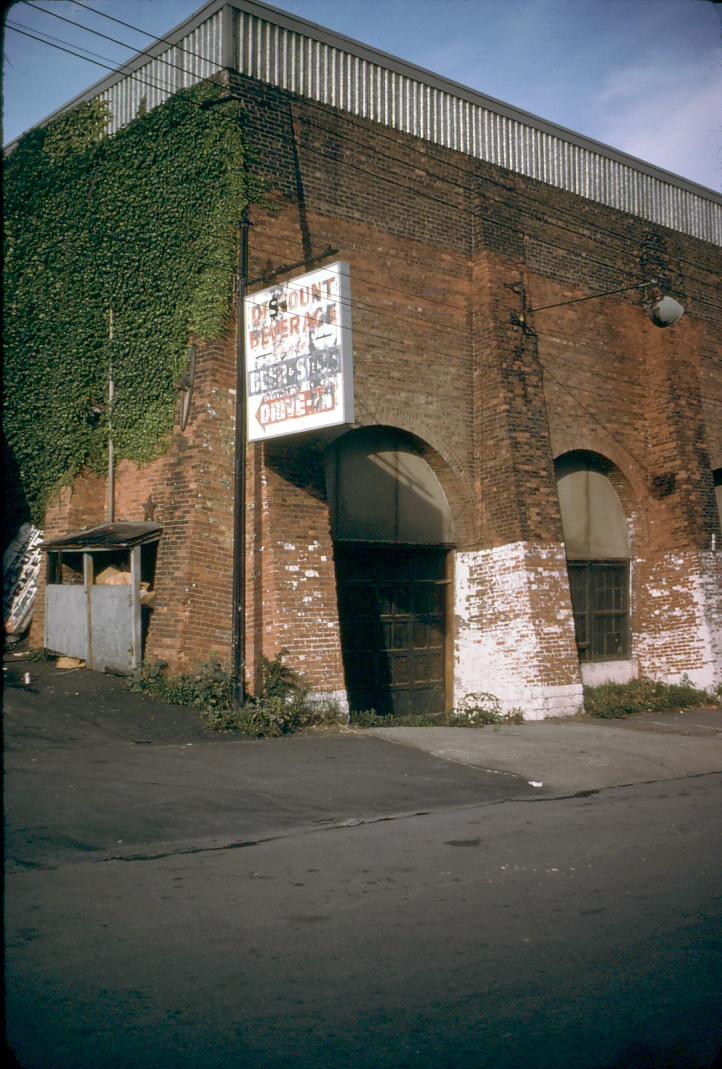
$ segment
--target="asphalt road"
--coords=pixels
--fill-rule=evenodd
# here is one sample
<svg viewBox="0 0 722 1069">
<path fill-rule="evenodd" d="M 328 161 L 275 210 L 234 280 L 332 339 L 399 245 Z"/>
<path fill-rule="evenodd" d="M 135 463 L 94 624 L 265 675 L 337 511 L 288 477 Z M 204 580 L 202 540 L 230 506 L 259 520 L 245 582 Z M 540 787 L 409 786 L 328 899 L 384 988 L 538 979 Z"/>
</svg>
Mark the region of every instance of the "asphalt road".
<svg viewBox="0 0 722 1069">
<path fill-rule="evenodd" d="M 129 697 L 117 680 L 38 670 L 36 694 L 10 690 L 6 696 L 6 1001 L 8 1042 L 25 1069 L 284 1069 L 309 1067 L 471 1069 L 694 1069 L 713 1065 L 720 1049 L 722 827 L 719 774 L 698 774 L 559 797 L 507 772 L 496 774 L 365 735 L 336 734 L 254 742 L 205 735 L 193 714 Z"/>
</svg>

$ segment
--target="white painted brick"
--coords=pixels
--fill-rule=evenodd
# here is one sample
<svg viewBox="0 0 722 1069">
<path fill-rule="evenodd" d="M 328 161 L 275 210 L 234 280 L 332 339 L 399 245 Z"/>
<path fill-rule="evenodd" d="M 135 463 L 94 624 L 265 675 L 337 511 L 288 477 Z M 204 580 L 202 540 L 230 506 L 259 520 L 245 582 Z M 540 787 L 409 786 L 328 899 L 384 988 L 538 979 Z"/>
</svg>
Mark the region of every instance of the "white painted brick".
<svg viewBox="0 0 722 1069">
<path fill-rule="evenodd" d="M 454 703 L 469 693 L 484 691 L 497 695 L 505 712 L 519 706 L 528 719 L 573 715 L 582 704 L 582 690 L 574 640 L 573 619 L 568 594 L 566 604 L 559 604 L 559 587 L 568 592 L 564 549 L 561 544 L 515 543 L 493 549 L 458 553 L 456 557 L 456 582 L 455 597 L 456 631 Z M 553 645 L 559 649 L 558 681 L 554 681 L 549 651 Z M 549 612 L 540 620 L 539 599 L 549 602 Z"/>
</svg>

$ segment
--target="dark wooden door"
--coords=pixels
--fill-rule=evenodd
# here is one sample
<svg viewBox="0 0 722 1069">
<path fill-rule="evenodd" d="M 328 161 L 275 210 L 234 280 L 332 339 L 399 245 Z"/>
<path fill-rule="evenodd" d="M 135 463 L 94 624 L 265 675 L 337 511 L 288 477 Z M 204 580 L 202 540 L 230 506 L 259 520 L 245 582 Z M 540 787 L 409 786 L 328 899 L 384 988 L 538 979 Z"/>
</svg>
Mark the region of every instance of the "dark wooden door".
<svg viewBox="0 0 722 1069">
<path fill-rule="evenodd" d="M 352 709 L 374 709 L 381 714 L 405 715 L 442 713 L 445 708 L 445 655 L 448 552 L 444 548 L 378 546 L 373 544 L 336 544 L 336 566 L 341 630 L 347 686 Z"/>
</svg>

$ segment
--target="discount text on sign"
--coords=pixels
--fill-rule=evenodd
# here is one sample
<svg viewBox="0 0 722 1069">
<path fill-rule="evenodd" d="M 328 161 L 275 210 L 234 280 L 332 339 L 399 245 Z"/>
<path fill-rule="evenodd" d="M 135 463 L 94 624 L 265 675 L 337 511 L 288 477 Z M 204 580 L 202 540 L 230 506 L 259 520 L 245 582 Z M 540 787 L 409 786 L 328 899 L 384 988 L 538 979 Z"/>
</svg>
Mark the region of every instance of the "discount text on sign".
<svg viewBox="0 0 722 1069">
<path fill-rule="evenodd" d="M 248 439 L 258 441 L 353 422 L 353 385 L 350 274 L 348 264 L 336 263 L 252 295 L 246 299 L 246 354 Z"/>
</svg>

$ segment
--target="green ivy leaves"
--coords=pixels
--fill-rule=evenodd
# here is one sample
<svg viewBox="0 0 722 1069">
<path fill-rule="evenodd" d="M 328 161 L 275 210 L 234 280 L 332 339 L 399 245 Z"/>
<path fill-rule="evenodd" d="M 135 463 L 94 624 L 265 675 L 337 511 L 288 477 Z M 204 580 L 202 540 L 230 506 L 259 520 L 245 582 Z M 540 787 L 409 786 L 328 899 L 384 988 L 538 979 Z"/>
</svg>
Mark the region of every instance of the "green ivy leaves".
<svg viewBox="0 0 722 1069">
<path fill-rule="evenodd" d="M 26 135 L 5 163 L 5 283 L 4 298 L 6 437 L 18 467 L 21 493 L 34 519 L 40 523 L 51 491 L 85 467 L 103 468 L 107 453 L 107 427 L 94 411 L 105 402 L 111 363 L 115 382 L 113 429 L 116 457 L 145 462 L 162 452 L 174 419 L 177 382 L 183 371 L 189 336 L 217 339 L 227 332 L 237 255 L 238 228 L 247 197 L 239 103 L 232 101 L 205 110 L 194 105 L 223 93 L 222 87 L 209 83 L 176 95 L 113 136 L 102 136 L 109 120 L 104 103 L 93 101 Z M 109 309 L 113 309 L 114 337 L 109 336 Z"/>
</svg>

